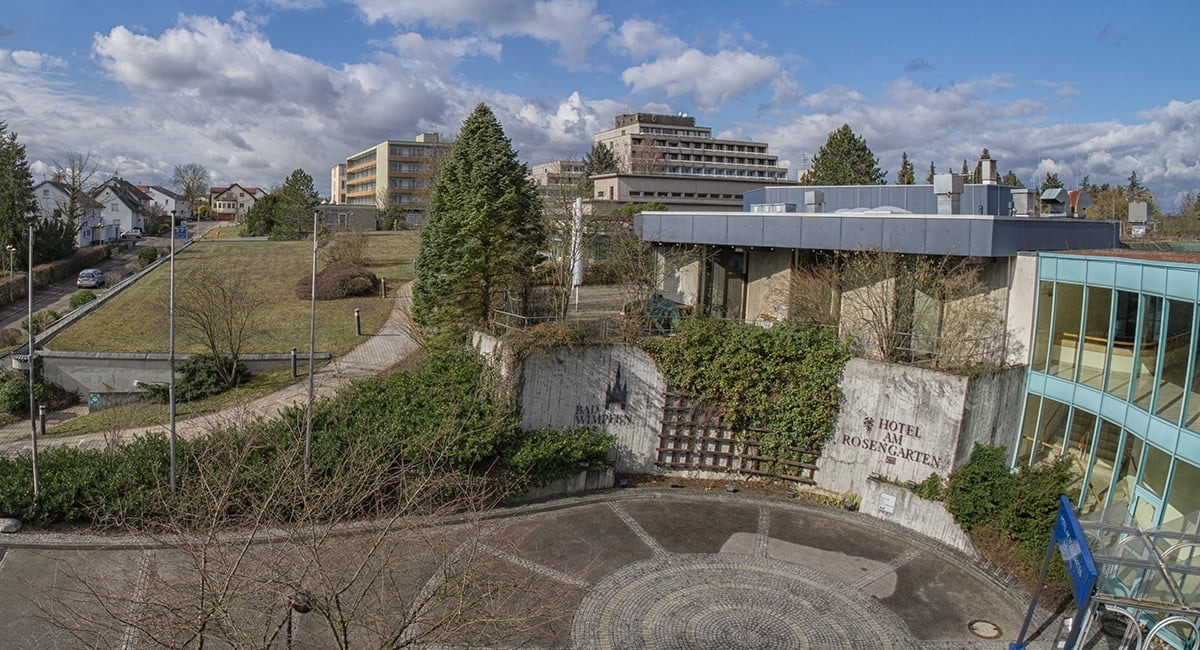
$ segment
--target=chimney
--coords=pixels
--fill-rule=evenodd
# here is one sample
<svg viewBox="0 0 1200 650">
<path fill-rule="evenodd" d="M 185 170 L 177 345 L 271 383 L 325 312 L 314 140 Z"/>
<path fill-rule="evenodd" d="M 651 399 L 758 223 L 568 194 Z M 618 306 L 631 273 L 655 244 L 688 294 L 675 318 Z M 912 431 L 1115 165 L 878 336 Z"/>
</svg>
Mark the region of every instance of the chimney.
<svg viewBox="0 0 1200 650">
<path fill-rule="evenodd" d="M 997 185 L 996 161 L 990 158 L 981 158 L 980 163 L 981 169 L 980 173 L 981 179 L 981 183 L 985 185 Z"/>
<path fill-rule="evenodd" d="M 934 191 L 937 198 L 937 214 L 959 214 L 961 197 L 963 190 L 963 177 L 959 174 L 948 173 L 946 174 L 935 174 L 934 179 Z"/>
</svg>

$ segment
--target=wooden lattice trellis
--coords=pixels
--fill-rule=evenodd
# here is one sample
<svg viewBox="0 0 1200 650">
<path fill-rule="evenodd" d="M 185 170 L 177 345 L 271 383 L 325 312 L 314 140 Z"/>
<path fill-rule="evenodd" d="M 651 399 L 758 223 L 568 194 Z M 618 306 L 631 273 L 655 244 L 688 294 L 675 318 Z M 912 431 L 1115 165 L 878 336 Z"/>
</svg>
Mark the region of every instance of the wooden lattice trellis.
<svg viewBox="0 0 1200 650">
<path fill-rule="evenodd" d="M 666 469 L 729 472 L 761 476 L 773 476 L 781 479 L 814 485 L 815 462 L 819 451 L 801 448 L 788 448 L 789 457 L 779 458 L 765 456 L 760 453 L 759 437 L 768 430 L 751 428 L 739 430 L 730 429 L 724 422 L 718 406 L 704 403 L 688 393 L 675 390 L 668 390 L 664 407 L 661 435 L 657 453 L 656 465 Z"/>
</svg>

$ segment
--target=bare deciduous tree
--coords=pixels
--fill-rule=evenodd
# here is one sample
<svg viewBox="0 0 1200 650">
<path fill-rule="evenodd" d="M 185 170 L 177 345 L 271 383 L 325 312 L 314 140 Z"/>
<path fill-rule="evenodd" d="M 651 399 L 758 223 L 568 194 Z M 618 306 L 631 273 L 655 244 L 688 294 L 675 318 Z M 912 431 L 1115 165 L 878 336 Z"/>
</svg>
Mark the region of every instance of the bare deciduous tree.
<svg viewBox="0 0 1200 650">
<path fill-rule="evenodd" d="M 982 266 L 969 258 L 946 256 L 918 256 L 876 251 L 861 251 L 812 258 L 796 270 L 791 281 L 788 315 L 821 325 L 838 325 L 844 334 L 856 340 L 871 357 L 890 362 L 929 361 L 937 367 L 962 367 L 1000 363 L 996 353 L 1004 327 L 1000 304 L 992 297 L 982 277 Z"/>
<path fill-rule="evenodd" d="M 236 367 L 245 346 L 255 333 L 254 322 L 255 313 L 266 303 L 265 297 L 250 290 L 241 270 L 210 263 L 198 266 L 178 291 L 176 306 L 184 334 L 205 345 L 218 361 L 217 367 L 222 379 L 232 387 L 238 376 Z"/>
<path fill-rule="evenodd" d="M 252 450 L 268 441 L 244 436 L 226 436 L 217 432 L 188 460 L 203 469 L 177 500 L 163 503 L 168 520 L 143 538 L 145 545 L 135 565 L 114 571 L 112 566 L 64 563 L 62 577 L 41 601 L 42 616 L 54 621 L 53 634 L 70 634 L 72 647 L 251 648 L 387 648 L 444 646 L 549 645 L 570 625 L 569 584 L 549 585 L 534 572 L 521 571 L 509 561 L 518 550 L 476 515 L 501 498 L 490 481 L 451 468 L 439 448 L 415 454 L 403 444 L 350 443 L 320 482 L 306 480 L 299 446 L 280 449 L 258 477 L 220 470 L 252 464 Z M 269 485 L 266 490 L 248 483 L 260 481 Z"/>
</svg>

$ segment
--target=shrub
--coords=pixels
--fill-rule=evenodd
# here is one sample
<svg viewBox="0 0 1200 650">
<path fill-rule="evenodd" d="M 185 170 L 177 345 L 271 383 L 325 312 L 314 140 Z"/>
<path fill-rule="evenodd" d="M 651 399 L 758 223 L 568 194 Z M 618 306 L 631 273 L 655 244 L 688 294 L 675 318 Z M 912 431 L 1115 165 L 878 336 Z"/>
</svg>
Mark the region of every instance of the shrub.
<svg viewBox="0 0 1200 650">
<path fill-rule="evenodd" d="M 572 476 L 588 465 L 603 463 L 607 453 L 615 444 L 615 437 L 587 429 L 570 431 L 537 431 L 523 436 L 508 456 L 508 468 L 517 479 L 536 487 L 544 486 L 554 480 Z"/>
<path fill-rule="evenodd" d="M 95 293 L 90 290 L 84 289 L 73 294 L 70 300 L 70 308 L 74 310 L 96 299 Z"/>
<path fill-rule="evenodd" d="M 1057 462 L 1024 468 L 1013 476 L 1011 497 L 1000 517 L 999 524 L 1017 544 L 1027 557 L 1035 561 L 1040 559 L 1052 530 L 1059 505 L 1059 497 L 1067 492 L 1074 476 L 1070 458 L 1062 457 Z"/>
<path fill-rule="evenodd" d="M 368 243 L 366 234 L 360 231 L 346 231 L 335 234 L 322 252 L 326 264 L 340 263 L 356 267 L 366 267 L 370 262 L 366 254 L 367 243 Z"/>
<path fill-rule="evenodd" d="M 379 286 L 379 281 L 377 276 L 363 268 L 336 262 L 327 265 L 316 275 L 316 300 L 335 300 L 348 297 L 373 294 Z M 298 299 L 309 300 L 312 293 L 311 277 L 305 276 L 296 283 L 295 294 Z"/>
<path fill-rule="evenodd" d="M 148 246 L 141 249 L 138 254 L 138 259 L 140 267 L 144 267 L 155 261 L 158 257 L 158 252 L 156 247 Z"/>
<path fill-rule="evenodd" d="M 176 365 L 176 400 L 184 402 L 195 401 L 227 391 L 231 387 L 221 378 L 215 356 L 208 354 L 196 354 Z M 147 385 L 147 397 L 161 403 L 169 403 L 169 384 Z M 239 362 L 233 372 L 234 384 L 238 385 L 248 380 L 250 374 L 243 363 Z M 231 360 L 224 356 L 221 360 L 227 370 L 231 368 Z"/>
<path fill-rule="evenodd" d="M 0 330 L 0 347 L 13 347 L 27 341 L 27 334 L 23 330 L 16 328 L 5 328 Z"/>
<path fill-rule="evenodd" d="M 949 475 L 946 493 L 946 508 L 963 530 L 969 532 L 977 526 L 985 522 L 998 520 L 1010 498 L 1013 480 L 1006 459 L 1006 452 L 1002 447 L 977 444 L 967 463 Z"/>
<path fill-rule="evenodd" d="M 47 327 L 60 318 L 60 315 L 54 310 L 47 309 L 33 314 L 33 329 L 32 331 L 35 336 L 41 333 Z M 29 332 L 29 318 L 26 318 L 21 321 L 21 328 Z"/>
<path fill-rule="evenodd" d="M 946 490 L 941 476 L 934 472 L 925 479 L 912 488 L 913 493 L 922 498 L 933 501 L 940 501 L 944 499 Z"/>
<path fill-rule="evenodd" d="M 13 415 L 29 414 L 29 384 L 27 379 L 19 376 L 8 376 L 0 386 L 0 409 Z M 37 404 L 47 404 L 51 398 L 50 391 L 43 383 L 34 381 L 34 399 Z"/>
</svg>

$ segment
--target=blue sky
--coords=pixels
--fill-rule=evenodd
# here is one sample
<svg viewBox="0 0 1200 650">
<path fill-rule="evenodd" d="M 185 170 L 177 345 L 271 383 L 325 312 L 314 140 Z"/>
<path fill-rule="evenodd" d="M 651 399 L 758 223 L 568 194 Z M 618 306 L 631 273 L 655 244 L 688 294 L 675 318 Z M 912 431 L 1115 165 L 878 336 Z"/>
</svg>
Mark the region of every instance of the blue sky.
<svg viewBox="0 0 1200 650">
<path fill-rule="evenodd" d="M 765 141 L 794 175 L 843 122 L 865 138 L 893 182 L 905 151 L 922 177 L 932 161 L 939 171 L 957 170 L 987 147 L 1003 173 L 1012 170 L 1030 186 L 1053 170 L 1070 186 L 1087 174 L 1092 182 L 1124 183 L 1133 170 L 1170 210 L 1186 191 L 1200 191 L 1200 51 L 1193 46 L 1200 4 L 1190 0 L 1158 2 L 916 2 L 845 0 L 672 1 L 514 0 L 215 0 L 201 3 L 166 0 L 113 0 L 103 3 L 16 0 L 0 12 L 0 119 L 19 135 L 39 181 L 71 152 L 90 153 L 105 178 L 114 171 L 138 184 L 168 184 L 174 165 L 196 161 L 212 171 L 215 184 L 278 185 L 298 166 L 312 175 L 321 193 L 328 193 L 329 167 L 384 139 L 410 140 L 423 131 L 453 136 L 472 107 L 483 101 L 493 108 L 524 163 L 581 157 L 619 112 L 687 113 L 719 135 Z"/>
</svg>

